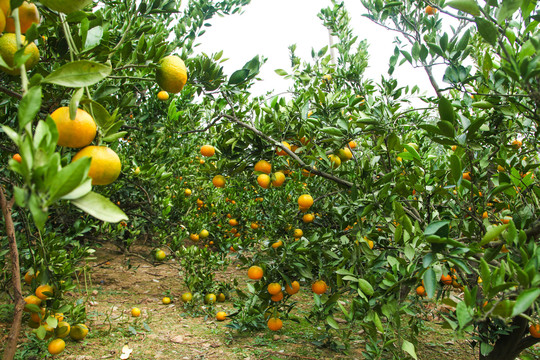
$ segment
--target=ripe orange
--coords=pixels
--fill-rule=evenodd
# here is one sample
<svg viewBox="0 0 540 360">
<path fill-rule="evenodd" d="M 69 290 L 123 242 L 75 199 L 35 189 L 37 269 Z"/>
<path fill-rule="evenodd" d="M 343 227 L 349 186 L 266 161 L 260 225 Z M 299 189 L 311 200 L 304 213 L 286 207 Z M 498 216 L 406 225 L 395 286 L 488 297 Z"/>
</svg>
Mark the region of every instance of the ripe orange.
<svg viewBox="0 0 540 360">
<path fill-rule="evenodd" d="M 339 167 L 341 164 L 341 159 L 336 155 L 332 154 L 328 156 L 332 164 L 332 166 L 334 169 Z"/>
<path fill-rule="evenodd" d="M 183 294 L 181 298 L 184 303 L 190 302 L 192 299 L 192 294 L 189 292 L 187 292 Z"/>
<path fill-rule="evenodd" d="M 158 100 L 165 101 L 169 99 L 169 95 L 168 92 L 161 90 L 163 91 L 159 91 L 157 95 Z"/>
<path fill-rule="evenodd" d="M 464 172 L 462 176 L 463 178 L 464 179 L 470 181 L 472 180 L 471 173 L 469 172 L 465 172 L 465 174 Z"/>
<path fill-rule="evenodd" d="M 273 331 L 277 331 L 281 329 L 283 325 L 282 320 L 281 320 L 278 318 L 273 318 L 273 317 L 269 319 L 267 323 L 268 328 Z"/>
<path fill-rule="evenodd" d="M 171 303 L 171 301 L 170 297 L 165 297 L 162 299 L 162 303 L 166 305 Z"/>
<path fill-rule="evenodd" d="M 15 54 L 18 49 L 16 41 L 15 34 L 11 33 L 7 33 L 0 37 L 0 55 L 9 67 L 13 68 Z M 39 51 L 35 43 L 31 42 L 27 43 L 25 37 L 21 35 L 21 42 L 25 45 L 24 56 L 29 56 L 25 63 L 26 70 L 32 69 L 39 61 L 40 56 Z M 20 68 L 11 69 L 0 66 L 0 70 L 8 74 L 15 76 L 20 76 Z"/>
<path fill-rule="evenodd" d="M 31 284 L 33 279 L 39 274 L 39 270 L 36 275 L 33 271 L 34 270 L 30 270 L 24 275 L 24 279 L 25 283 L 29 285 Z"/>
<path fill-rule="evenodd" d="M 52 287 L 50 285 L 46 284 L 45 285 L 41 285 L 36 289 L 35 294 L 39 299 L 43 300 L 47 300 L 52 295 L 54 291 Z"/>
<path fill-rule="evenodd" d="M 283 292 L 281 291 L 278 292 L 278 293 L 272 296 L 271 295 L 271 300 L 275 302 L 278 302 L 282 300 L 284 296 Z"/>
<path fill-rule="evenodd" d="M 486 211 L 484 211 L 482 215 L 483 220 L 484 219 L 487 219 L 488 217 L 488 212 Z"/>
<path fill-rule="evenodd" d="M 215 294 L 212 293 L 206 294 L 204 301 L 206 304 L 212 304 L 216 302 L 217 300 L 217 298 Z"/>
<path fill-rule="evenodd" d="M 156 81 L 162 89 L 170 93 L 179 93 L 183 88 L 187 81 L 187 69 L 182 59 L 174 54 L 169 56 L 165 57 L 159 61 L 158 68 L 156 72 Z"/>
<path fill-rule="evenodd" d="M 72 162 L 86 156 L 92 158 L 88 175 L 92 180 L 92 185 L 107 185 L 115 181 L 120 174 L 121 168 L 121 164 L 120 159 L 116 153 L 110 148 L 103 146 L 87 146 L 81 150 L 73 157 Z"/>
<path fill-rule="evenodd" d="M 417 295 L 424 297 L 427 296 L 427 292 L 425 290 L 424 286 L 421 285 L 417 287 L 416 290 Z"/>
<path fill-rule="evenodd" d="M 141 310 L 138 308 L 135 307 L 131 309 L 131 313 L 132 317 L 139 317 L 141 314 Z"/>
<path fill-rule="evenodd" d="M 250 227 L 252 228 L 250 229 L 257 230 L 259 226 L 257 223 L 253 222 L 254 223 L 251 223 Z"/>
<path fill-rule="evenodd" d="M 293 295 L 299 292 L 300 286 L 299 282 L 297 281 L 295 281 L 291 282 L 291 286 L 290 287 L 287 283 L 285 286 L 285 288 L 286 292 L 290 295 Z"/>
<path fill-rule="evenodd" d="M 448 274 L 444 275 L 444 273 L 441 277 L 441 282 L 446 285 L 451 285 L 453 280 L 451 276 L 451 275 Z"/>
<path fill-rule="evenodd" d="M 305 223 L 309 223 L 313 222 L 314 218 L 314 215 L 312 214 L 304 214 L 302 218 L 303 222 Z"/>
<path fill-rule="evenodd" d="M 226 320 L 227 314 L 225 312 L 221 311 L 216 314 L 216 318 L 218 321 L 222 321 Z"/>
<path fill-rule="evenodd" d="M 298 199 L 298 203 L 299 207 L 304 209 L 308 209 L 312 206 L 314 201 L 310 194 L 302 194 Z"/>
<path fill-rule="evenodd" d="M 80 109 L 77 109 L 75 119 L 70 119 L 69 111 L 69 107 L 60 107 L 50 115 L 56 125 L 58 132 L 58 145 L 61 146 L 73 148 L 81 148 L 90 144 L 95 138 L 97 131 L 97 126 L 91 115 L 84 110 Z"/>
<path fill-rule="evenodd" d="M 209 145 L 203 145 L 200 150 L 200 152 L 203 156 L 208 157 L 210 157 L 214 155 L 215 153 L 215 149 L 213 146 Z"/>
<path fill-rule="evenodd" d="M 351 150 L 347 147 L 344 148 L 339 150 L 338 152 L 338 156 L 341 160 L 345 162 L 352 159 L 353 157 Z"/>
<path fill-rule="evenodd" d="M 295 229 L 294 232 L 294 237 L 297 238 L 301 238 L 303 236 L 303 232 L 302 229 Z"/>
<path fill-rule="evenodd" d="M 41 307 L 39 312 L 31 312 L 30 316 L 31 320 L 32 321 L 36 323 L 41 323 L 41 321 L 45 319 L 46 309 Z"/>
<path fill-rule="evenodd" d="M 281 284 L 277 283 L 270 283 L 267 288 L 268 292 L 272 295 L 275 295 L 281 292 Z"/>
<path fill-rule="evenodd" d="M 10 0 L 0 0 L 0 9 L 3 13 L 5 17 L 6 20 L 7 18 L 10 14 L 11 13 Z"/>
<path fill-rule="evenodd" d="M 64 338 L 68 336 L 70 332 L 71 329 L 70 324 L 64 321 L 59 321 L 57 326 L 55 330 L 55 333 L 56 337 L 60 338 Z"/>
<path fill-rule="evenodd" d="M 425 13 L 428 15 L 434 15 L 438 10 L 435 8 L 428 5 L 425 9 Z"/>
<path fill-rule="evenodd" d="M 32 23 L 39 24 L 40 20 L 39 12 L 35 4 L 24 1 L 22 5 L 18 8 L 19 10 L 19 21 L 21 29 L 21 33 L 25 34 L 30 27 L 34 24 Z M 5 32 L 10 33 L 15 33 L 15 25 L 13 17 L 8 17 L 6 20 Z"/>
<path fill-rule="evenodd" d="M 17 154 L 14 154 L 12 158 L 19 163 L 23 162 L 22 161 L 22 158 L 20 154 L 16 153 Z"/>
<path fill-rule="evenodd" d="M 166 257 L 166 253 L 162 250 L 157 248 L 154 254 L 156 260 L 161 261 L 165 259 Z"/>
<path fill-rule="evenodd" d="M 499 165 L 497 167 L 497 171 L 500 172 L 504 172 L 505 170 L 505 168 L 503 166 Z"/>
<path fill-rule="evenodd" d="M 270 176 L 266 174 L 261 174 L 257 177 L 257 181 L 260 186 L 265 189 L 266 189 L 270 186 L 271 180 Z"/>
<path fill-rule="evenodd" d="M 283 172 L 279 171 L 278 171 L 274 173 L 272 177 L 272 185 L 275 187 L 279 187 L 283 184 L 285 180 L 285 176 Z"/>
<path fill-rule="evenodd" d="M 355 141 L 350 141 L 348 144 L 351 149 L 353 149 L 357 147 L 357 145 Z"/>
<path fill-rule="evenodd" d="M 25 300 L 26 304 L 33 304 L 38 306 L 40 305 L 42 301 L 41 299 L 34 295 L 30 295 L 25 298 L 24 297 L 24 302 Z M 25 308 L 24 311 L 30 312 Z"/>
<path fill-rule="evenodd" d="M 276 249 L 282 246 L 283 245 L 283 241 L 282 240 L 278 240 L 278 241 L 273 243 L 272 246 L 272 248 Z"/>
<path fill-rule="evenodd" d="M 199 235 L 195 233 L 191 233 L 189 237 L 190 239 L 191 240 L 195 242 L 199 241 Z"/>
<path fill-rule="evenodd" d="M 276 154 L 279 156 L 283 156 L 288 155 L 287 152 L 280 147 L 277 147 L 276 150 Z M 282 145 L 290 150 L 291 150 L 291 147 L 289 143 L 284 141 L 283 140 Z"/>
<path fill-rule="evenodd" d="M 253 280 L 260 280 L 263 276 L 263 270 L 261 267 L 257 266 L 251 266 L 248 270 L 248 277 Z"/>
<path fill-rule="evenodd" d="M 262 172 L 268 174 L 272 173 L 271 172 L 272 165 L 267 161 L 265 160 L 260 160 L 255 164 L 254 169 L 254 171 L 257 171 Z"/>
<path fill-rule="evenodd" d="M 507 224 L 511 221 L 509 220 L 512 220 L 512 217 L 506 216 L 500 219 L 502 220 L 500 220 L 503 224 Z"/>
<path fill-rule="evenodd" d="M 212 182 L 214 186 L 218 188 L 222 188 L 225 186 L 226 180 L 224 176 L 222 175 L 217 175 L 213 178 Z"/>
<path fill-rule="evenodd" d="M 312 291 L 317 294 L 320 295 L 324 294 L 327 290 L 327 284 L 322 280 L 318 280 L 312 284 Z"/>
<path fill-rule="evenodd" d="M 60 354 L 65 348 L 65 343 L 63 339 L 58 338 L 51 341 L 48 346 L 48 350 L 51 355 L 53 355 Z"/>
<path fill-rule="evenodd" d="M 210 235 L 208 230 L 204 229 L 200 231 L 199 236 L 200 239 L 204 239 L 208 237 Z"/>
<path fill-rule="evenodd" d="M 522 144 L 522 141 L 518 139 L 516 139 L 512 141 L 512 147 L 517 150 L 517 149 L 521 148 Z"/>
<path fill-rule="evenodd" d="M 236 226 L 238 225 L 238 221 L 235 219 L 230 219 L 228 222 L 230 226 Z"/>
<path fill-rule="evenodd" d="M 529 327 L 529 331 L 532 337 L 536 338 L 540 338 L 540 324 L 536 323 L 538 324 L 534 324 Z"/>
</svg>

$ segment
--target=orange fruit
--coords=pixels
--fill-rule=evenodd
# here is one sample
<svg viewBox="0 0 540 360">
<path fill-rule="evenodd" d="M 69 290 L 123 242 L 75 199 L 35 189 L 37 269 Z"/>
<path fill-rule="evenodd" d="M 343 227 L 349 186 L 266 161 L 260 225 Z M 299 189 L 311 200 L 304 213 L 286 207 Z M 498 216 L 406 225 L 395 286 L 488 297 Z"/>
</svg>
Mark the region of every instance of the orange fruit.
<svg viewBox="0 0 540 360">
<path fill-rule="evenodd" d="M 215 153 L 215 149 L 213 146 L 209 145 L 203 145 L 200 150 L 200 152 L 203 156 L 208 157 L 210 157 L 214 155 Z"/>
<path fill-rule="evenodd" d="M 11 33 L 7 33 L 0 37 L 0 55 L 6 64 L 11 68 L 13 68 L 15 54 L 18 49 L 16 41 L 15 34 Z M 39 61 L 40 56 L 39 51 L 35 43 L 31 42 L 27 44 L 25 36 L 21 35 L 21 40 L 25 47 L 24 50 L 24 55 L 29 56 L 25 63 L 25 67 L 27 71 L 33 68 Z M 15 76 L 20 76 L 20 68 L 9 69 L 5 67 L 0 67 L 0 70 L 8 74 Z"/>
<path fill-rule="evenodd" d="M 36 323 L 41 323 L 42 320 L 45 319 L 46 309 L 41 307 L 40 312 L 32 312 L 30 315 L 31 321 L 35 322 Z"/>
<path fill-rule="evenodd" d="M 183 294 L 181 298 L 184 303 L 190 302 L 192 299 L 192 294 L 189 292 L 187 292 Z"/>
<path fill-rule="evenodd" d="M 277 331 L 281 329 L 283 325 L 282 320 L 281 320 L 278 318 L 273 318 L 273 317 L 269 319 L 267 323 L 268 328 L 273 331 Z"/>
<path fill-rule="evenodd" d="M 25 283 L 29 285 L 31 284 L 33 279 L 39 274 L 39 271 L 36 275 L 33 271 L 34 270 L 30 270 L 24 275 L 24 279 Z"/>
<path fill-rule="evenodd" d="M 452 275 L 446 274 L 441 276 L 441 282 L 446 285 L 451 285 L 453 280 L 451 276 Z"/>
<path fill-rule="evenodd" d="M 356 142 L 354 141 L 349 141 L 348 146 L 352 149 L 356 148 L 357 146 Z"/>
<path fill-rule="evenodd" d="M 70 324 L 64 321 L 59 321 L 57 326 L 55 330 L 55 336 L 58 338 L 64 338 L 68 336 L 71 330 Z"/>
<path fill-rule="evenodd" d="M 2 11 L 0 11 L 0 32 L 3 32 L 5 28 L 6 22 L 6 16 L 4 12 Z M 9 0 L 8 3 L 9 5 Z"/>
<path fill-rule="evenodd" d="M 341 160 L 341 161 L 345 162 L 352 159 L 353 157 L 351 150 L 347 147 L 344 148 L 339 150 L 338 152 L 338 156 Z"/>
<path fill-rule="evenodd" d="M 327 284 L 322 280 L 318 280 L 312 284 L 312 291 L 317 294 L 320 295 L 324 294 L 327 290 Z"/>
<path fill-rule="evenodd" d="M 230 219 L 228 222 L 230 226 L 236 226 L 238 225 L 238 221 L 235 219 Z"/>
<path fill-rule="evenodd" d="M 438 11 L 437 9 L 433 7 L 428 5 L 425 9 L 425 13 L 428 15 L 433 15 Z"/>
<path fill-rule="evenodd" d="M 512 146 L 514 149 L 518 149 L 521 148 L 522 144 L 522 141 L 518 139 L 516 139 L 512 141 Z"/>
<path fill-rule="evenodd" d="M 158 100 L 165 101 L 169 99 L 169 95 L 168 92 L 161 90 L 163 91 L 159 91 L 157 95 Z"/>
<path fill-rule="evenodd" d="M 43 300 L 47 300 L 53 293 L 54 292 L 52 287 L 50 285 L 46 284 L 45 285 L 41 285 L 36 289 L 35 294 L 39 299 Z"/>
<path fill-rule="evenodd" d="M 274 187 L 279 187 L 283 184 L 285 180 L 285 176 L 283 172 L 279 171 L 277 172 L 275 172 L 272 177 L 272 181 L 271 182 Z"/>
<path fill-rule="evenodd" d="M 216 314 L 216 318 L 218 321 L 222 321 L 226 320 L 227 314 L 225 312 L 221 311 Z"/>
<path fill-rule="evenodd" d="M 312 214 L 304 214 L 302 218 L 303 222 L 305 223 L 309 223 L 313 222 L 314 218 L 314 215 Z"/>
<path fill-rule="evenodd" d="M 257 171 L 269 174 L 271 173 L 272 166 L 268 161 L 264 160 L 261 160 L 257 162 L 254 167 L 254 171 Z"/>
<path fill-rule="evenodd" d="M 508 216 L 506 216 L 502 218 L 501 219 L 500 221 L 504 224 L 508 224 L 512 218 Z"/>
<path fill-rule="evenodd" d="M 270 186 L 271 180 L 270 176 L 266 174 L 261 174 L 257 177 L 257 181 L 260 186 L 265 189 L 266 189 Z"/>
<path fill-rule="evenodd" d="M 179 93 L 183 88 L 187 81 L 187 69 L 182 59 L 175 55 L 170 55 L 160 60 L 156 72 L 156 81 L 162 89 L 170 93 Z"/>
<path fill-rule="evenodd" d="M 195 233 L 191 233 L 189 237 L 190 239 L 191 240 L 195 242 L 199 241 L 199 235 Z"/>
<path fill-rule="evenodd" d="M 207 304 L 212 304 L 216 302 L 217 300 L 217 298 L 215 294 L 209 293 L 208 295 L 207 293 L 204 299 L 204 302 Z"/>
<path fill-rule="evenodd" d="M 278 293 L 272 296 L 271 295 L 271 300 L 275 302 L 278 302 L 282 300 L 284 296 L 282 291 L 279 291 Z"/>
<path fill-rule="evenodd" d="M 34 295 L 30 295 L 25 298 L 24 297 L 24 302 L 25 300 L 26 304 L 33 304 L 38 306 L 41 305 L 42 300 L 36 296 Z M 30 312 L 25 308 L 24 311 Z"/>
<path fill-rule="evenodd" d="M 217 175 L 213 178 L 212 182 L 214 186 L 218 188 L 222 188 L 225 186 L 226 180 L 224 176 L 222 175 Z"/>
<path fill-rule="evenodd" d="M 199 238 L 204 239 L 208 237 L 210 235 L 208 230 L 204 229 L 199 233 Z"/>
<path fill-rule="evenodd" d="M 77 109 L 75 119 L 70 119 L 69 111 L 69 107 L 60 107 L 50 115 L 56 125 L 58 132 L 58 145 L 61 146 L 73 148 L 81 148 L 90 144 L 95 138 L 97 131 L 97 126 L 91 115 L 84 110 L 80 109 Z"/>
<path fill-rule="evenodd" d="M 462 176 L 463 178 L 464 179 L 470 181 L 472 180 L 471 173 L 469 172 L 465 172 L 465 174 L 464 172 Z"/>
<path fill-rule="evenodd" d="M 162 299 L 162 303 L 166 305 L 171 303 L 171 301 L 170 297 L 165 297 Z"/>
<path fill-rule="evenodd" d="M 488 213 L 486 210 L 484 213 L 483 211 L 482 217 L 483 219 L 487 219 L 488 217 Z"/>
<path fill-rule="evenodd" d="M 250 227 L 252 228 L 250 229 L 257 230 L 259 226 L 257 223 L 251 223 Z"/>
<path fill-rule="evenodd" d="M 272 248 L 276 249 L 282 246 L 283 245 L 283 241 L 282 240 L 278 240 L 278 241 L 273 243 L 272 246 Z"/>
<path fill-rule="evenodd" d="M 287 152 L 280 147 L 277 147 L 276 150 L 276 154 L 279 156 L 283 156 L 288 155 Z M 285 147 L 290 150 L 291 150 L 291 147 L 289 143 L 284 141 L 283 140 L 282 145 Z"/>
<path fill-rule="evenodd" d="M 268 292 L 272 295 L 275 295 L 281 292 L 281 284 L 277 283 L 270 283 L 267 288 Z"/>
<path fill-rule="evenodd" d="M 48 346 L 48 350 L 51 355 L 53 355 L 60 354 L 65 348 L 65 343 L 63 339 L 59 338 L 58 338 L 51 341 Z"/>
<path fill-rule="evenodd" d="M 505 168 L 503 166 L 499 165 L 497 167 L 497 171 L 500 172 L 504 172 L 505 170 Z"/>
<path fill-rule="evenodd" d="M 421 285 L 417 287 L 416 290 L 417 295 L 422 296 L 422 297 L 427 296 L 427 292 L 425 290 L 424 286 Z"/>
<path fill-rule="evenodd" d="M 87 326 L 84 324 L 77 324 L 70 328 L 71 329 L 69 333 L 70 337 L 74 340 L 79 341 L 84 339 L 87 335 L 89 330 Z"/>
<path fill-rule="evenodd" d="M 457 149 L 457 145 L 452 145 L 451 147 L 452 151 L 456 151 Z"/>
<path fill-rule="evenodd" d="M 529 329 L 530 335 L 535 338 L 540 338 L 540 324 L 534 324 L 529 327 Z"/>
<path fill-rule="evenodd" d="M 185 189 L 184 191 L 184 195 L 186 196 L 190 196 L 192 193 L 193 192 L 189 189 Z"/>
<path fill-rule="evenodd" d="M 12 158 L 19 163 L 23 162 L 22 161 L 22 158 L 20 154 L 16 153 L 17 154 L 14 154 Z"/>
<path fill-rule="evenodd" d="M 263 270 L 261 267 L 257 266 L 251 266 L 248 270 L 248 277 L 253 280 L 260 280 L 263 276 Z"/>
<path fill-rule="evenodd" d="M 138 308 L 135 307 L 131 309 L 131 313 L 132 317 L 139 317 L 141 314 L 141 310 Z"/>
<path fill-rule="evenodd" d="M 312 206 L 314 201 L 310 194 L 302 194 L 298 199 L 298 203 L 299 207 L 304 209 L 308 209 Z"/>
<path fill-rule="evenodd" d="M 334 169 L 339 167 L 341 164 L 341 158 L 340 160 L 339 156 L 331 154 L 330 156 L 329 154 L 329 158 L 332 164 L 332 166 Z"/>
<path fill-rule="evenodd" d="M 295 229 L 294 232 L 294 237 L 297 238 L 301 238 L 303 235 L 303 231 L 300 229 Z"/>
<path fill-rule="evenodd" d="M 300 285 L 298 281 L 295 281 L 291 282 L 291 286 L 290 287 L 287 283 L 285 286 L 285 290 L 289 295 L 293 295 L 299 292 L 300 286 Z"/>
<path fill-rule="evenodd" d="M 217 296 L 217 301 L 220 302 L 225 302 L 226 298 L 225 294 L 221 293 Z"/>
<path fill-rule="evenodd" d="M 154 256 L 155 256 L 156 260 L 161 261 L 165 259 L 166 258 L 166 254 L 163 250 L 159 249 L 156 249 Z"/>
<path fill-rule="evenodd" d="M 121 168 L 121 163 L 117 154 L 110 148 L 103 146 L 87 146 L 81 150 L 74 156 L 72 162 L 86 156 L 92 158 L 88 175 L 92 180 L 92 185 L 107 185 L 115 181 L 120 174 Z"/>
<path fill-rule="evenodd" d="M 24 1 L 19 8 L 19 21 L 21 29 L 21 33 L 25 34 L 27 31 L 34 23 L 38 25 L 40 21 L 40 17 L 39 12 L 35 4 Z M 15 25 L 13 17 L 8 17 L 6 20 L 5 32 L 10 33 L 15 33 Z"/>
<path fill-rule="evenodd" d="M 11 13 L 10 0 L 0 0 L 0 9 L 3 13 L 5 17 L 6 20 Z"/>
</svg>

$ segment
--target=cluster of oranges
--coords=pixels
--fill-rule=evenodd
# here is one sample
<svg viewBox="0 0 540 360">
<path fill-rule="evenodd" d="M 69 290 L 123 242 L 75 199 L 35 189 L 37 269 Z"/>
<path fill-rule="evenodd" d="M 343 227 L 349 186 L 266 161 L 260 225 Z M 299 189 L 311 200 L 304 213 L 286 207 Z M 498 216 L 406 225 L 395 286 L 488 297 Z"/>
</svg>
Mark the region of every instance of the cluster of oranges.
<svg viewBox="0 0 540 360">
<path fill-rule="evenodd" d="M 66 344 L 64 339 L 69 335 L 74 340 L 79 341 L 84 339 L 88 333 L 88 327 L 84 324 L 78 324 L 71 326 L 64 318 L 64 314 L 60 313 L 54 313 L 47 309 L 47 301 L 54 296 L 55 290 L 50 284 L 40 284 L 33 293 L 24 298 L 25 304 L 24 312 L 30 312 L 30 319 L 28 323 L 29 327 L 35 329 L 43 327 L 45 331 L 45 339 L 54 339 L 48 343 L 48 352 L 53 355 L 61 353 L 65 348 Z M 30 286 L 39 273 L 27 272 L 24 277 L 24 281 Z"/>
</svg>

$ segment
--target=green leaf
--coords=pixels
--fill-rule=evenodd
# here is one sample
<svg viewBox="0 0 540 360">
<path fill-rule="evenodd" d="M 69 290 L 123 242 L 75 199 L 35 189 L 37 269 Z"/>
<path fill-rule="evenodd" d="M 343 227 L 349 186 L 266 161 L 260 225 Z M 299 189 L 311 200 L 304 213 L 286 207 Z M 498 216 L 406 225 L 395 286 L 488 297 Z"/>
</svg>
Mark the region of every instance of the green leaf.
<svg viewBox="0 0 540 360">
<path fill-rule="evenodd" d="M 358 280 L 358 284 L 363 293 L 364 293 L 369 296 L 371 296 L 375 293 L 374 292 L 372 285 L 367 281 L 363 279 L 359 278 Z"/>
<path fill-rule="evenodd" d="M 462 175 L 463 171 L 461 162 L 459 158 L 459 157 L 454 154 L 453 153 L 450 157 L 450 166 L 452 177 L 456 183 L 457 181 L 462 178 Z"/>
<path fill-rule="evenodd" d="M 107 129 L 114 123 L 114 119 L 104 107 L 99 103 L 92 100 L 86 99 L 81 102 L 84 106 L 85 110 L 89 112 L 92 116 L 96 122 L 98 126 L 102 129 Z"/>
<path fill-rule="evenodd" d="M 288 74 L 285 70 L 281 69 L 276 69 L 275 71 L 278 75 L 283 76 L 287 76 Z"/>
<path fill-rule="evenodd" d="M 534 288 L 532 289 L 528 289 L 522 292 L 517 298 L 512 311 L 512 317 L 516 316 L 524 312 L 531 307 L 531 306 L 540 295 L 540 288 Z"/>
<path fill-rule="evenodd" d="M 84 88 L 80 88 L 74 93 L 69 104 L 69 115 L 71 120 L 73 120 L 76 118 L 76 114 L 79 107 L 79 103 L 84 93 Z"/>
<path fill-rule="evenodd" d="M 490 109 L 494 107 L 495 106 L 491 103 L 487 101 L 476 101 L 478 102 L 473 102 L 471 105 L 472 107 L 484 109 Z"/>
<path fill-rule="evenodd" d="M 416 354 L 414 345 L 410 342 L 404 339 L 403 338 L 402 349 L 403 351 L 407 352 L 410 356 L 416 360 L 418 359 Z"/>
<path fill-rule="evenodd" d="M 494 226 L 489 229 L 483 237 L 480 243 L 480 247 L 488 243 L 498 237 L 509 225 L 510 224 L 503 224 L 505 225 Z"/>
<path fill-rule="evenodd" d="M 239 84 L 245 81 L 249 75 L 250 74 L 250 70 L 246 69 L 242 69 L 235 71 L 230 77 L 229 81 L 229 85 L 234 85 Z"/>
<path fill-rule="evenodd" d="M 455 130 L 451 122 L 443 120 L 442 120 L 438 122 L 437 123 L 438 127 L 442 135 L 453 139 L 455 136 Z"/>
<path fill-rule="evenodd" d="M 72 203 L 77 207 L 100 220 L 108 222 L 115 223 L 128 219 L 124 212 L 109 200 L 103 196 L 94 192 L 91 192 L 78 199 L 72 200 Z"/>
<path fill-rule="evenodd" d="M 438 110 L 440 115 L 441 120 L 445 120 L 450 122 L 451 124 L 455 123 L 455 115 L 453 107 L 450 101 L 444 97 L 439 98 Z"/>
<path fill-rule="evenodd" d="M 502 24 L 506 19 L 511 18 L 514 13 L 520 8 L 523 2 L 523 0 L 502 0 L 502 4 L 499 8 L 497 16 L 497 23 Z"/>
<path fill-rule="evenodd" d="M 437 285 L 437 281 L 436 276 L 434 270 L 430 267 L 425 271 L 423 275 L 424 285 L 428 298 L 432 298 L 435 294 L 436 289 Z"/>
<path fill-rule="evenodd" d="M 51 182 L 50 193 L 50 197 L 47 204 L 49 205 L 53 203 L 53 202 L 76 189 L 86 177 L 90 166 L 91 158 L 85 157 L 69 164 L 56 173 Z"/>
<path fill-rule="evenodd" d="M 457 10 L 470 14 L 474 16 L 479 16 L 481 13 L 477 3 L 473 0 L 453 0 L 448 2 L 445 4 Z"/>
<path fill-rule="evenodd" d="M 62 199 L 67 200 L 72 200 L 80 198 L 89 193 L 92 189 L 92 184 L 91 186 L 92 179 L 88 178 L 82 183 L 77 187 L 74 189 L 69 193 L 61 197 Z"/>
<path fill-rule="evenodd" d="M 79 61 L 69 62 L 53 72 L 43 79 L 43 83 L 49 83 L 67 87 L 79 88 L 93 85 L 109 76 L 113 67 L 96 62 L 85 60 L 81 60 Z"/>
<path fill-rule="evenodd" d="M 424 236 L 435 235 L 437 235 L 441 237 L 446 237 L 448 236 L 449 226 L 449 221 L 445 220 L 441 220 L 443 221 L 436 221 L 429 224 L 426 228 L 424 232 Z"/>
<path fill-rule="evenodd" d="M 327 323 L 333 328 L 337 330 L 339 330 L 339 326 L 335 319 L 331 316 L 333 315 L 328 315 L 326 319 Z"/>
<path fill-rule="evenodd" d="M 21 100 L 19 104 L 18 113 L 19 124 L 19 128 L 22 129 L 35 118 L 39 111 L 41 106 L 41 98 L 42 94 L 40 86 L 31 87 Z"/>
<path fill-rule="evenodd" d="M 475 20 L 477 27 L 480 34 L 489 45 L 495 46 L 497 42 L 498 36 L 498 31 L 496 27 L 493 23 L 488 20 L 484 19 L 485 18 L 476 17 Z"/>
<path fill-rule="evenodd" d="M 465 302 L 463 301 L 459 303 L 458 303 L 456 307 L 456 314 L 458 321 L 459 325 L 461 328 L 465 328 L 473 319 Z"/>
<path fill-rule="evenodd" d="M 339 136 L 339 137 L 343 136 L 343 132 L 339 129 L 334 127 L 324 127 L 326 128 L 322 128 L 321 131 L 327 134 L 334 136 Z"/>
</svg>

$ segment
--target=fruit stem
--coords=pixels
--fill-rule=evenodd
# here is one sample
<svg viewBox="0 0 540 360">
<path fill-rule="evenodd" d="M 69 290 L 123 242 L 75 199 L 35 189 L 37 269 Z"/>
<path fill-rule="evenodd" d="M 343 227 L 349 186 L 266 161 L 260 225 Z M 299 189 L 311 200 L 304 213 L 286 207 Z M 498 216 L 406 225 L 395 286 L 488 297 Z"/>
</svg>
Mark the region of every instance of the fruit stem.
<svg viewBox="0 0 540 360">
<path fill-rule="evenodd" d="M 11 16 L 14 20 L 16 40 L 17 49 L 23 48 L 21 30 L 19 18 L 19 8 L 16 8 L 12 11 Z M 23 92 L 23 97 L 27 93 L 28 87 L 28 80 L 25 66 L 25 62 L 20 66 L 21 80 L 21 84 Z"/>
<path fill-rule="evenodd" d="M 61 20 L 63 29 L 69 49 L 70 49 L 70 57 L 71 61 L 74 61 L 74 55 L 78 55 L 79 53 L 72 37 L 67 23 L 65 14 L 61 13 L 59 15 Z"/>
</svg>

